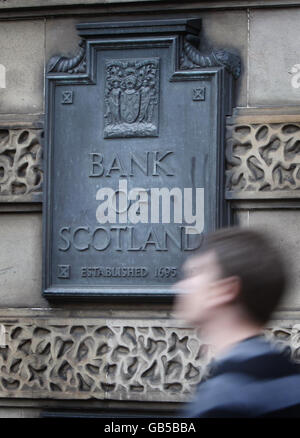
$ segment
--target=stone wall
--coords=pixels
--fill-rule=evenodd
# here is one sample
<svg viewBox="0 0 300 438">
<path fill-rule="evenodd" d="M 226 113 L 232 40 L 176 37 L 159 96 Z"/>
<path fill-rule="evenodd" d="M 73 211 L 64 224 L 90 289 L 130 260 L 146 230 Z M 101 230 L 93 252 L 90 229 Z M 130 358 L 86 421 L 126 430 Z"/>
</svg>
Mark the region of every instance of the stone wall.
<svg viewBox="0 0 300 438">
<path fill-rule="evenodd" d="M 87 409 L 96 411 L 103 410 L 174 410 L 189 397 L 198 381 L 205 375 L 205 366 L 212 354 L 210 347 L 201 342 L 201 335 L 173 320 L 169 304 L 76 303 L 49 302 L 41 295 L 42 204 L 44 101 L 44 72 L 47 61 L 55 54 L 73 56 L 77 51 L 79 42 L 75 27 L 77 22 L 118 19 L 132 19 L 166 17 L 202 17 L 202 49 L 225 48 L 240 55 L 242 62 L 242 73 L 236 84 L 235 110 L 227 119 L 226 168 L 226 198 L 233 209 L 235 222 L 243 226 L 261 225 L 276 234 L 278 244 L 284 251 L 291 267 L 292 276 L 289 296 L 266 331 L 282 342 L 288 342 L 293 355 L 298 360 L 299 336 L 300 277 L 297 267 L 300 256 L 299 218 L 300 164 L 300 91 L 297 80 L 300 53 L 298 49 L 300 9 L 288 1 L 247 2 L 248 8 L 244 7 L 245 2 L 215 1 L 166 2 L 162 1 L 126 2 L 87 0 L 83 8 L 82 2 L 73 0 L 50 0 L 47 6 L 31 9 L 34 1 L 7 0 L 0 2 L 0 35 L 2 75 L 0 81 L 0 321 L 5 327 L 8 346 L 0 349 L 0 416 L 39 416 L 41 410 Z"/>
</svg>

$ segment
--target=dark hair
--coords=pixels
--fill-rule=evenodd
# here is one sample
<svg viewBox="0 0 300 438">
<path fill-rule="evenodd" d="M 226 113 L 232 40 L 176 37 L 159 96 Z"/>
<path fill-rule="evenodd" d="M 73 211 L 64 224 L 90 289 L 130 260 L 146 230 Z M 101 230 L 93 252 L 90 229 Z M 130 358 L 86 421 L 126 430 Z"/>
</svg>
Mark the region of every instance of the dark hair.
<svg viewBox="0 0 300 438">
<path fill-rule="evenodd" d="M 279 251 L 273 244 L 270 237 L 266 236 L 265 232 L 252 229 L 247 229 L 235 227 L 221 229 L 205 237 L 200 253 L 214 251 L 222 271 L 223 278 L 234 276 L 238 276 L 241 281 L 241 289 L 239 298 L 245 309 L 252 318 L 260 323 L 266 323 L 282 298 L 286 287 L 287 277 L 282 255 Z"/>
</svg>

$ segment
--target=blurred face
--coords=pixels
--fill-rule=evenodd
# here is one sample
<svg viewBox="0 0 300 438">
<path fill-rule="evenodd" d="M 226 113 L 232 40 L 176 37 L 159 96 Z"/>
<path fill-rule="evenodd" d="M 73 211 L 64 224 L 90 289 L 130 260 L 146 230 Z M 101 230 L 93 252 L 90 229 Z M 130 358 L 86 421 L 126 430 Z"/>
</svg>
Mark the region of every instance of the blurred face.
<svg viewBox="0 0 300 438">
<path fill-rule="evenodd" d="M 175 305 L 175 311 L 179 317 L 191 324 L 199 326 L 212 317 L 214 297 L 219 291 L 220 285 L 218 281 L 221 277 L 221 269 L 217 261 L 216 256 L 213 252 L 208 252 L 201 255 L 188 259 L 183 267 L 184 275 L 184 279 L 176 284 L 175 288 L 183 291 L 177 298 Z"/>
</svg>

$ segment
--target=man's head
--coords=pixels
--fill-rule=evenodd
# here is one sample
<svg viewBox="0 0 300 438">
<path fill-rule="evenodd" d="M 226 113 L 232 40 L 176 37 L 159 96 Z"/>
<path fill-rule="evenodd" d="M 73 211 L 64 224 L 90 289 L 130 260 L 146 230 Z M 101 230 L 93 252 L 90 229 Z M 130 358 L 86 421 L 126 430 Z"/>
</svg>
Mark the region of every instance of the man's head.
<svg viewBox="0 0 300 438">
<path fill-rule="evenodd" d="M 261 325 L 265 324 L 283 296 L 286 285 L 286 276 L 282 256 L 265 234 L 260 231 L 233 227 L 220 230 L 207 236 L 199 252 L 185 262 L 184 269 L 185 279 L 176 286 L 185 292 L 177 299 L 177 307 L 181 315 L 188 321 L 196 325 L 202 324 L 229 308 L 238 310 L 255 323 Z"/>
</svg>

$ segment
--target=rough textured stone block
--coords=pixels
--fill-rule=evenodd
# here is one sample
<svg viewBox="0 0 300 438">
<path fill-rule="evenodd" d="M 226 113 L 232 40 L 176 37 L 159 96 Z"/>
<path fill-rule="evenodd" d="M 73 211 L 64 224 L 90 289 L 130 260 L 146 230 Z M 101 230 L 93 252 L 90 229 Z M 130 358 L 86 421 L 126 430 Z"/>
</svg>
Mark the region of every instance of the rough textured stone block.
<svg viewBox="0 0 300 438">
<path fill-rule="evenodd" d="M 268 232 L 273 234 L 275 243 L 285 254 L 287 265 L 290 271 L 290 280 L 289 293 L 281 306 L 285 308 L 294 309 L 300 306 L 300 273 L 299 269 L 300 259 L 300 236 L 299 232 L 300 210 L 257 210 L 255 211 L 250 211 L 250 226 L 255 226 L 260 227 Z"/>
<path fill-rule="evenodd" d="M 43 172 L 42 169 L 42 129 L 10 129 L 5 127 L 0 130 L 0 203 L 5 202 L 24 202 L 27 200 L 31 202 L 37 201 L 41 201 Z"/>
<path fill-rule="evenodd" d="M 234 213 L 234 221 L 236 225 L 243 227 L 249 226 L 249 218 L 250 212 L 246 210 L 236 210 Z"/>
<path fill-rule="evenodd" d="M 292 8 L 287 9 L 261 10 L 251 10 L 250 15 L 249 65 L 249 102 L 250 106 L 275 104 L 295 104 L 299 103 L 300 95 L 300 88 L 293 88 L 291 83 L 292 77 L 290 71 L 294 65 L 300 64 L 299 44 L 300 32 L 299 24 L 300 16 L 300 9 Z"/>
<path fill-rule="evenodd" d="M 76 20 L 71 18 L 67 18 L 65 19 L 47 19 L 46 24 L 45 39 L 46 37 L 45 46 L 45 58 L 46 64 L 52 56 L 57 55 L 73 56 L 78 50 L 78 46 L 79 38 L 76 29 L 76 24 L 84 20 L 80 18 Z"/>
<path fill-rule="evenodd" d="M 41 222 L 41 214 L 37 213 L 32 213 L 28 214 L 0 214 L 0 240 L 1 244 L 0 251 L 0 307 L 32 307 L 47 304 L 46 300 L 42 299 L 41 292 L 42 289 L 41 284 L 42 275 L 41 268 L 42 247 L 41 236 L 42 231 Z"/>
<path fill-rule="evenodd" d="M 42 412 L 38 409 L 22 408 L 1 407 L 0 410 L 0 418 L 39 418 L 41 413 Z"/>
<path fill-rule="evenodd" d="M 30 8 L 35 7 L 40 7 L 63 6 L 83 5 L 89 6 L 87 5 L 105 4 L 110 3 L 108 4 L 120 3 L 119 0 L 26 0 L 26 2 L 23 0 L 0 0 L 0 9 L 2 9 L 26 7 Z M 138 2 L 138 0 L 130 0 L 126 3 L 134 3 Z M 159 0 L 148 0 L 148 2 L 155 2 Z M 122 1 L 125 3 L 125 0 L 120 0 Z"/>
<path fill-rule="evenodd" d="M 13 114 L 26 113 L 38 113 L 43 112 L 44 55 L 44 21 L 38 20 L 36 21 L 5 21 L 1 23 L 0 31 L 1 51 L 1 63 L 6 69 L 6 88 L 0 90 L 0 113 L 9 113 Z"/>
<path fill-rule="evenodd" d="M 235 106 L 246 106 L 247 88 L 247 47 L 248 43 L 247 28 L 247 11 L 226 11 L 218 12 L 214 11 L 212 12 L 201 12 L 202 23 L 201 40 L 203 48 L 208 50 L 211 49 L 224 48 L 231 52 L 239 55 L 241 59 L 241 64 L 242 68 L 240 77 L 236 82 L 236 91 Z"/>
</svg>

